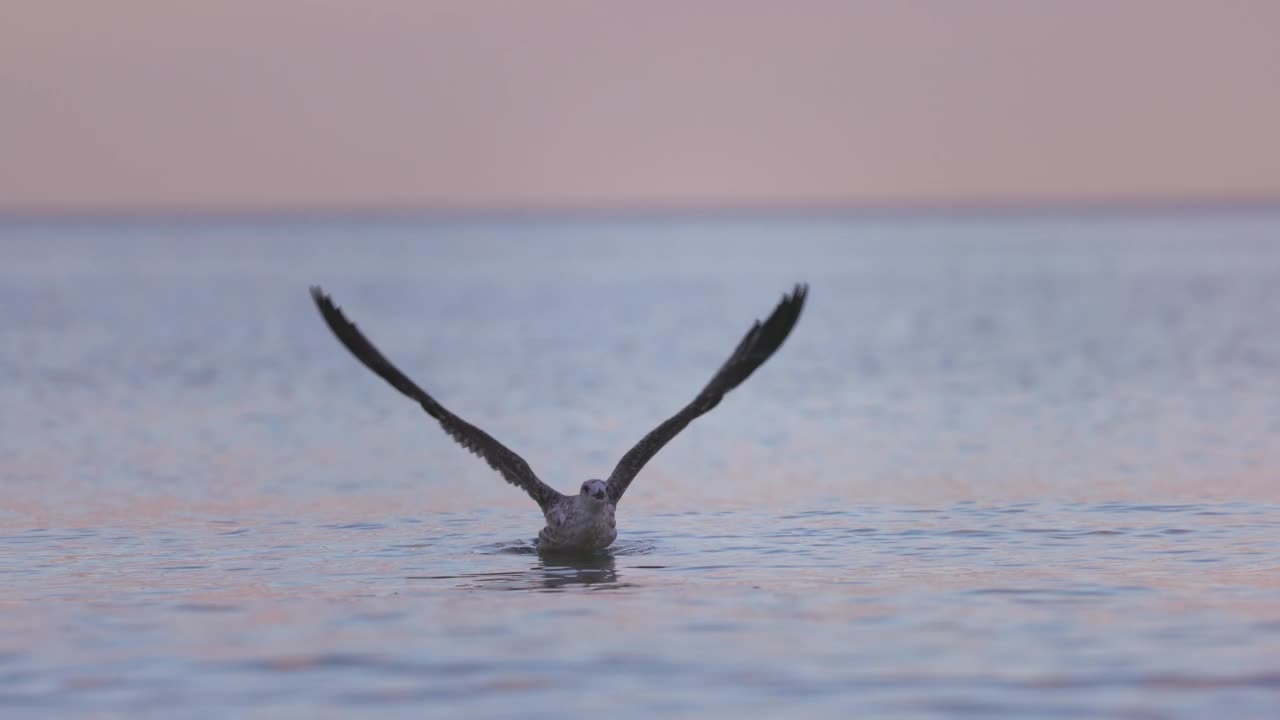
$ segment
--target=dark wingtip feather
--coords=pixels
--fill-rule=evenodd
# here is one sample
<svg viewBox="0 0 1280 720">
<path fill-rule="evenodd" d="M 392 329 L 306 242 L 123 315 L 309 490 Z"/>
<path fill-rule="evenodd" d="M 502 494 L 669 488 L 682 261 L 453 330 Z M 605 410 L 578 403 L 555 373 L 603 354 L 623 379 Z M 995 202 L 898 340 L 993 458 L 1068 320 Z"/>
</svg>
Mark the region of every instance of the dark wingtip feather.
<svg viewBox="0 0 1280 720">
<path fill-rule="evenodd" d="M 742 381 L 780 347 L 797 322 L 807 297 L 808 284 L 797 283 L 791 292 L 783 294 L 778 304 L 765 320 L 755 320 L 713 382 L 718 379 L 729 380 L 728 388 L 732 388 Z M 736 379 L 718 377 L 725 373 L 731 373 Z"/>
<path fill-rule="evenodd" d="M 335 316 L 345 322 L 345 318 L 342 314 L 341 311 L 327 294 L 317 285 L 312 285 L 309 289 L 313 301 L 330 328 L 337 332 L 334 322 Z"/>
</svg>

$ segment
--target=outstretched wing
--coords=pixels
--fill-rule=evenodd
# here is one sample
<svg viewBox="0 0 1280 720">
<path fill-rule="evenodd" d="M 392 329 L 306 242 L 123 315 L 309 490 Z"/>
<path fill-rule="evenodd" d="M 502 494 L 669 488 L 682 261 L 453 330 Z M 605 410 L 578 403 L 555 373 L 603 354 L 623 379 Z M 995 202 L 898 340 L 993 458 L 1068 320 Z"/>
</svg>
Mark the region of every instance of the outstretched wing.
<svg viewBox="0 0 1280 720">
<path fill-rule="evenodd" d="M 509 483 L 523 489 L 543 508 L 561 498 L 561 494 L 538 479 L 526 462 L 517 454 L 480 429 L 459 418 L 441 405 L 387 360 L 319 287 L 312 286 L 311 295 L 324 320 L 337 338 L 355 357 L 376 374 L 402 393 L 420 404 L 427 414 L 436 419 L 447 433 L 463 447 L 482 458 Z"/>
<path fill-rule="evenodd" d="M 693 420 L 715 407 L 727 393 L 745 380 L 779 348 L 796 323 L 803 307 L 808 291 L 807 284 L 797 284 L 791 293 L 784 296 L 771 315 L 763 323 L 756 321 L 729 358 L 693 401 L 648 434 L 635 446 L 623 456 L 608 479 L 607 492 L 612 502 L 617 503 L 637 474 L 653 456 Z"/>
</svg>

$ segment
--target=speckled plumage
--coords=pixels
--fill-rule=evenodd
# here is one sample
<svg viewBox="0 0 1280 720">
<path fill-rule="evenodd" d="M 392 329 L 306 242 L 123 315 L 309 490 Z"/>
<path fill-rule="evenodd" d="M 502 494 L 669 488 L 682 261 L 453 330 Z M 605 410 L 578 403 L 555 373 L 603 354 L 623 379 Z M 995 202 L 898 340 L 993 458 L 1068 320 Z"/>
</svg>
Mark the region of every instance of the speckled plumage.
<svg viewBox="0 0 1280 720">
<path fill-rule="evenodd" d="M 584 482 L 583 491 L 576 495 L 563 497 L 543 510 L 547 524 L 539 533 L 537 540 L 539 550 L 562 551 L 596 551 L 607 547 L 616 539 L 615 504 L 605 496 L 605 483 L 599 480 Z"/>
<path fill-rule="evenodd" d="M 655 428 L 622 457 L 607 480 L 588 480 L 576 495 L 564 495 L 542 482 L 520 456 L 483 431 L 447 410 L 385 358 L 319 287 L 311 287 L 311 295 L 323 318 L 338 340 L 364 365 L 403 394 L 416 401 L 460 445 L 482 458 L 509 483 L 523 489 L 541 508 L 547 523 L 538 536 L 538 549 L 558 551 L 593 551 L 605 548 L 616 539 L 615 509 L 617 504 L 634 478 L 650 459 L 693 420 L 717 406 L 724 395 L 744 381 L 778 349 L 797 321 L 807 297 L 808 287 L 800 283 L 787 294 L 764 322 L 756 321 L 721 368 L 689 404 Z"/>
</svg>

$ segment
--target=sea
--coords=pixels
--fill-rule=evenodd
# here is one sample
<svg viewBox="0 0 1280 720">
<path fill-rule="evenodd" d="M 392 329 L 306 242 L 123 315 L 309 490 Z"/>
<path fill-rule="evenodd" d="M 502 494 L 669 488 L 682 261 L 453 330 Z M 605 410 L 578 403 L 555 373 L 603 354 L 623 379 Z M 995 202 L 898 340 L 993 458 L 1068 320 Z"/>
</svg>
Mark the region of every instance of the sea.
<svg viewBox="0 0 1280 720">
<path fill-rule="evenodd" d="M 1280 209 L 1019 212 L 390 217 L 360 216 L 26 220 L 0 221 L 0 718 L 242 718 L 1273 718 L 1280 717 Z M 696 420 L 645 467 L 617 508 L 618 539 L 607 553 L 582 557 L 540 556 L 532 542 L 543 521 L 534 502 L 449 438 L 421 409 L 360 365 L 323 325 L 307 290 L 320 285 L 388 358 L 444 405 L 522 455 L 542 480 L 566 493 L 609 473 L 626 449 L 695 396 L 751 326 L 798 282 L 811 288 L 803 315 L 780 351 L 710 413 Z"/>
</svg>

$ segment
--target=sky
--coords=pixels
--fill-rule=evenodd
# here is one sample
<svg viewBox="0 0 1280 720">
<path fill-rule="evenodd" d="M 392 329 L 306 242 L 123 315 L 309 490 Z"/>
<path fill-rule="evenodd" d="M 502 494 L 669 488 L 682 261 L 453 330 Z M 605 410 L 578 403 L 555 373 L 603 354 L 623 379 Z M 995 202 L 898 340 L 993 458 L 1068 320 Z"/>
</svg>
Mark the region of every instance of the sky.
<svg viewBox="0 0 1280 720">
<path fill-rule="evenodd" d="M 1280 201 L 1280 3 L 1269 0 L 968 0 L 763 1 L 759 0 L 505 0 L 219 0 L 5 0 L 0 6 L 0 214 L 752 208 L 905 207 Z"/>
</svg>

